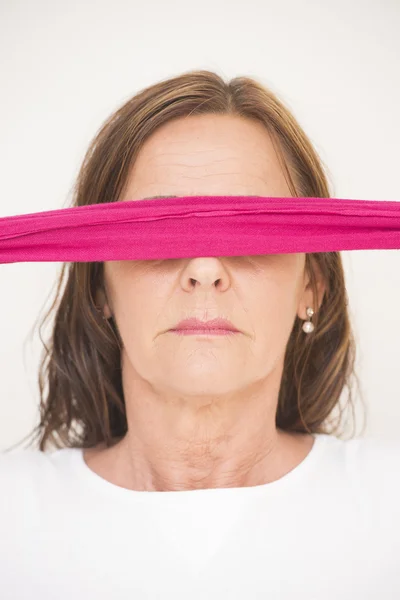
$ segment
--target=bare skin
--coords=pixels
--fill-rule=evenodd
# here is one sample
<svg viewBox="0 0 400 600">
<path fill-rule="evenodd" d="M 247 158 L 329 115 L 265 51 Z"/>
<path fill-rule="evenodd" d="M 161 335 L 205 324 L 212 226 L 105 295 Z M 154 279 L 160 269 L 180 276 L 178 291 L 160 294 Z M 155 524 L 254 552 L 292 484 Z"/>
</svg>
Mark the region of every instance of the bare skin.
<svg viewBox="0 0 400 600">
<path fill-rule="evenodd" d="M 148 261 L 114 261 L 105 263 L 105 293 L 99 292 L 97 300 L 106 317 L 114 316 L 123 342 L 121 357 L 122 377 L 129 433 L 108 449 L 103 445 L 84 451 L 84 459 L 89 468 L 111 483 L 131 490 L 164 491 L 261 485 L 281 478 L 304 460 L 312 448 L 314 439 L 311 435 L 285 432 L 276 427 L 275 418 L 285 350 L 296 315 L 305 320 L 307 306 L 318 310 L 305 269 L 305 254 L 273 254 L 243 257 L 201 257 L 189 259 Z M 230 195 L 291 196 L 268 132 L 260 123 L 228 115 L 200 115 L 168 123 L 152 134 L 140 152 L 120 200 L 137 200 L 160 195 Z M 231 336 L 181 336 L 169 331 L 182 319 L 189 317 L 207 320 L 219 317 L 228 318 L 240 332 Z M 318 298 L 322 301 L 324 285 L 320 278 Z"/>
</svg>

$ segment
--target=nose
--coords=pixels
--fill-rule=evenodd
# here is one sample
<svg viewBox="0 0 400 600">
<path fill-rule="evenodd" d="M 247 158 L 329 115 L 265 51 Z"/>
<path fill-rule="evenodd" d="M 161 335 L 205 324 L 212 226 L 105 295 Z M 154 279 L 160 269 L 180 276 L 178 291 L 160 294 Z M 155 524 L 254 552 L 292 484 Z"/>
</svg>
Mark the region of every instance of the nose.
<svg viewBox="0 0 400 600">
<path fill-rule="evenodd" d="M 182 279 L 181 283 L 183 288 L 187 291 L 191 291 L 192 289 L 197 287 L 207 289 L 215 286 L 219 291 L 224 291 L 230 286 L 230 280 L 228 272 L 218 257 L 197 257 L 190 260 L 182 274 Z"/>
</svg>

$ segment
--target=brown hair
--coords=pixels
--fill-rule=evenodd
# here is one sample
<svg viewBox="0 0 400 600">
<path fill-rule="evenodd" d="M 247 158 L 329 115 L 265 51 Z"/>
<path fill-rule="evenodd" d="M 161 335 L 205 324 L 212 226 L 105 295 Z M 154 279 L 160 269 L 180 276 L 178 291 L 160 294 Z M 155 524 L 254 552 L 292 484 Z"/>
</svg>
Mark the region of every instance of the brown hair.
<svg viewBox="0 0 400 600">
<path fill-rule="evenodd" d="M 229 114 L 257 120 L 264 124 L 273 141 L 292 196 L 330 197 L 328 183 L 321 161 L 308 138 L 294 117 L 274 93 L 253 79 L 246 77 L 236 77 L 227 83 L 214 72 L 201 70 L 189 72 L 160 82 L 137 93 L 108 118 L 95 137 L 87 151 L 75 184 L 73 206 L 78 206 L 116 201 L 123 194 L 129 172 L 145 140 L 161 125 L 173 119 L 202 114 Z M 121 340 L 113 318 L 104 322 L 95 304 L 96 290 L 103 289 L 103 263 L 63 263 L 54 300 L 39 328 L 39 334 L 44 347 L 39 373 L 40 407 L 40 422 L 30 435 L 39 439 L 39 447 L 43 452 L 50 442 L 56 447 L 93 447 L 101 443 L 110 446 L 127 432 L 127 423 L 121 379 L 120 356 Z M 315 280 L 315 266 L 322 274 L 326 288 L 320 307 L 313 317 L 314 331 L 306 336 L 302 330 L 302 320 L 296 317 L 287 345 L 275 424 L 283 430 L 314 433 L 334 433 L 339 436 L 344 408 L 339 405 L 344 387 L 348 388 L 347 404 L 354 412 L 351 378 L 358 379 L 354 372 L 355 344 L 348 313 L 348 301 L 340 252 L 306 254 L 306 266 L 313 286 L 315 305 L 319 305 Z M 54 320 L 48 347 L 42 338 L 41 330 L 54 311 Z"/>
</svg>

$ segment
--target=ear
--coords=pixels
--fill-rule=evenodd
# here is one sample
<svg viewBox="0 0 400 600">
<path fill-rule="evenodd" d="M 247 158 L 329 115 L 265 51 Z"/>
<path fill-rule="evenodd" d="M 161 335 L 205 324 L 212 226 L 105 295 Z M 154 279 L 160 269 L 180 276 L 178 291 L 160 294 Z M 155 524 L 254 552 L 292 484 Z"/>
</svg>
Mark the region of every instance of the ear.
<svg viewBox="0 0 400 600">
<path fill-rule="evenodd" d="M 104 290 L 102 289 L 98 289 L 95 295 L 95 299 L 96 305 L 100 311 L 102 311 L 104 315 L 107 319 L 113 316 Z"/>
<path fill-rule="evenodd" d="M 310 276 L 306 269 L 304 273 L 304 288 L 300 300 L 297 313 L 299 318 L 306 321 L 308 318 L 306 311 L 307 307 L 313 308 L 315 314 L 318 312 L 322 303 L 326 288 L 326 284 L 323 276 L 315 260 L 312 260 L 312 266 L 315 276 L 317 297 L 314 296 Z"/>
</svg>

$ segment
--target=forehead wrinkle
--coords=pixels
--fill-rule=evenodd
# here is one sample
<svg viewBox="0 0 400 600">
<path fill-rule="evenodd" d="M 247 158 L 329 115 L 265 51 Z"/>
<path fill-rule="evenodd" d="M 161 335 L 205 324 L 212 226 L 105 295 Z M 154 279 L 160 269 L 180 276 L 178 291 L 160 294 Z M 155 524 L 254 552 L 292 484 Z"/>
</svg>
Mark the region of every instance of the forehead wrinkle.
<svg viewBox="0 0 400 600">
<path fill-rule="evenodd" d="M 184 163 L 173 161 L 173 163 L 168 163 L 156 162 L 157 166 L 178 166 L 194 168 L 199 168 L 217 163 L 225 162 L 232 159 L 234 160 L 238 157 L 225 157 L 227 158 L 215 159 L 206 162 L 202 164 L 191 164 L 186 162 Z"/>
</svg>

